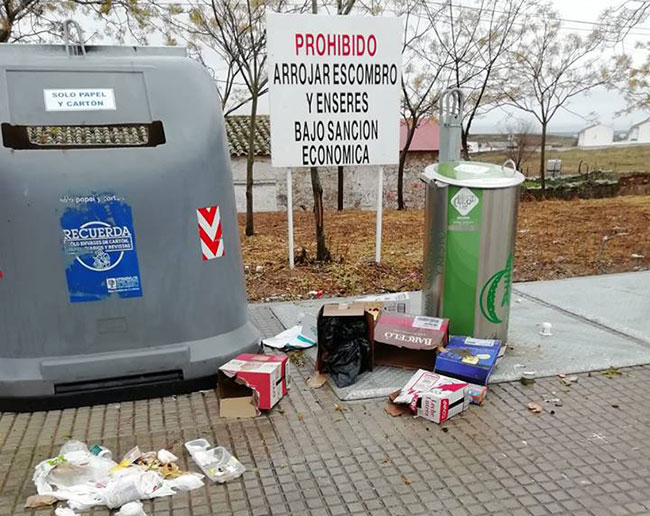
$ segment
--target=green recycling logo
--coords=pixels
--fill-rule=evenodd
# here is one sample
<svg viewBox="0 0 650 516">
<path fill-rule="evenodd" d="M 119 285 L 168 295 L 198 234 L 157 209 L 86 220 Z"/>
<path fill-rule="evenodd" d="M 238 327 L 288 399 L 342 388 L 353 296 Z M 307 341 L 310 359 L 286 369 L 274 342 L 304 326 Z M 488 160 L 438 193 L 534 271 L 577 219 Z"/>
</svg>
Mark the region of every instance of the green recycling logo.
<svg viewBox="0 0 650 516">
<path fill-rule="evenodd" d="M 513 255 L 511 252 L 504 268 L 493 275 L 483 286 L 480 293 L 480 309 L 482 314 L 489 322 L 497 324 L 502 322 L 497 312 L 496 302 L 497 292 L 501 284 L 503 285 L 503 292 L 500 304 L 499 313 L 504 307 L 508 307 L 510 303 L 511 293 L 511 284 L 513 260 Z"/>
</svg>

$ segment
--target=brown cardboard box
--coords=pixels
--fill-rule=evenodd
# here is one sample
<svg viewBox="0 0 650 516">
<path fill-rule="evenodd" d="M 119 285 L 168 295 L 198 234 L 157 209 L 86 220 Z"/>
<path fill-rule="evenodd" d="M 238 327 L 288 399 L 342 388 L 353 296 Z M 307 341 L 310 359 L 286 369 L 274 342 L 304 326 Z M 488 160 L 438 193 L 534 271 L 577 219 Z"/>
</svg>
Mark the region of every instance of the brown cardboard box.
<svg viewBox="0 0 650 516">
<path fill-rule="evenodd" d="M 318 348 L 316 365 L 316 369 L 321 373 L 326 373 L 326 366 L 329 350 L 333 348 L 337 343 L 327 342 L 323 339 L 322 323 L 324 319 L 334 317 L 353 318 L 357 320 L 363 319 L 367 326 L 368 336 L 371 346 L 371 355 L 369 363 L 365 365 L 367 370 L 372 370 L 373 362 L 373 339 L 375 320 L 373 313 L 368 310 L 369 306 L 364 303 L 342 303 L 338 304 L 326 304 L 320 309 L 317 322 L 318 334 Z"/>
<path fill-rule="evenodd" d="M 449 320 L 384 312 L 380 316 L 374 329 L 374 364 L 401 367 L 409 369 L 419 369 L 434 370 L 437 352 L 446 346 L 449 338 Z"/>
</svg>

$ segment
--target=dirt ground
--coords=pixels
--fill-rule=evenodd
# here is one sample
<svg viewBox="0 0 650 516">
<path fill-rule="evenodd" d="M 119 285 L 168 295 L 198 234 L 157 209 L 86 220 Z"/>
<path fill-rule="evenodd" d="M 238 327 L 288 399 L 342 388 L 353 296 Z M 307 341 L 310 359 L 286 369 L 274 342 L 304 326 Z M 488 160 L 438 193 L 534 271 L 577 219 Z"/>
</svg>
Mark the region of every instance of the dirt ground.
<svg viewBox="0 0 650 516">
<path fill-rule="evenodd" d="M 259 213 L 255 215 L 256 236 L 244 237 L 243 230 L 244 216 L 239 217 L 248 296 L 251 301 L 302 299 L 315 296 L 311 291 L 322 291 L 324 296 L 344 296 L 371 293 L 421 289 L 423 245 L 423 211 L 385 212 L 382 263 L 374 264 L 375 213 L 358 211 L 326 212 L 325 217 L 328 242 L 334 261 L 328 264 L 314 263 L 315 245 L 313 213 L 302 211 L 294 214 L 296 255 L 306 250 L 307 263 L 297 264 L 293 272 L 289 269 L 287 255 L 287 225 L 285 213 Z M 514 273 L 515 281 L 545 280 L 577 276 L 650 269 L 650 196 L 627 196 L 615 198 L 587 200 L 528 202 L 520 204 Z"/>
</svg>

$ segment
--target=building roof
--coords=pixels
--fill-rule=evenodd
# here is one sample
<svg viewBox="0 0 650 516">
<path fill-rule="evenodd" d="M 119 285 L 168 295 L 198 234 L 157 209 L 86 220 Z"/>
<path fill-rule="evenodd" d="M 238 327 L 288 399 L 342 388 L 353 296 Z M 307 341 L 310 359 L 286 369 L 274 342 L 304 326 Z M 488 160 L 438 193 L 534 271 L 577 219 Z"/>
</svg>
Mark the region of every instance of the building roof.
<svg viewBox="0 0 650 516">
<path fill-rule="evenodd" d="M 225 121 L 228 142 L 231 156 L 239 157 L 247 155 L 249 127 L 249 116 L 238 115 L 236 116 L 226 116 Z M 430 118 L 420 119 L 416 129 L 409 151 L 438 151 L 440 131 L 438 122 Z M 256 156 L 270 156 L 271 151 L 270 138 L 270 120 L 268 115 L 257 115 L 256 120 L 255 151 Z M 400 122 L 400 150 L 403 149 L 406 139 L 406 124 L 403 118 Z"/>
<path fill-rule="evenodd" d="M 409 148 L 409 152 L 414 151 L 439 151 L 440 129 L 438 122 L 434 119 L 430 118 L 423 118 L 418 123 L 411 144 Z M 404 149 L 407 133 L 407 128 L 405 120 L 400 120 L 400 150 Z"/>
<path fill-rule="evenodd" d="M 631 125 L 630 128 L 630 130 L 634 128 L 650 122 L 650 117 Z"/>
<path fill-rule="evenodd" d="M 249 125 L 250 116 L 227 116 L 225 119 L 226 130 L 231 156 L 246 156 L 248 147 Z M 270 121 L 268 115 L 256 115 L 256 127 L 254 143 L 255 145 L 255 155 L 262 156 L 269 156 L 271 152 L 270 141 Z"/>
</svg>

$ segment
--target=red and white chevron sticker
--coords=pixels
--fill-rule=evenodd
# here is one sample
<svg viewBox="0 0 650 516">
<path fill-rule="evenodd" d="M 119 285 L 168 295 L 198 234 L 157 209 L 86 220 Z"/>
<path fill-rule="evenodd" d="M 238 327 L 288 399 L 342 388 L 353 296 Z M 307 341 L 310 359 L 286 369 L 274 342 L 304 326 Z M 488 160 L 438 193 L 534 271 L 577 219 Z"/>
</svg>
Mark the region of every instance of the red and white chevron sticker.
<svg viewBox="0 0 650 516">
<path fill-rule="evenodd" d="M 217 205 L 197 209 L 197 214 L 199 231 L 203 260 L 205 261 L 221 257 L 225 254 L 224 244 L 222 236 L 222 227 L 219 208 Z"/>
</svg>

